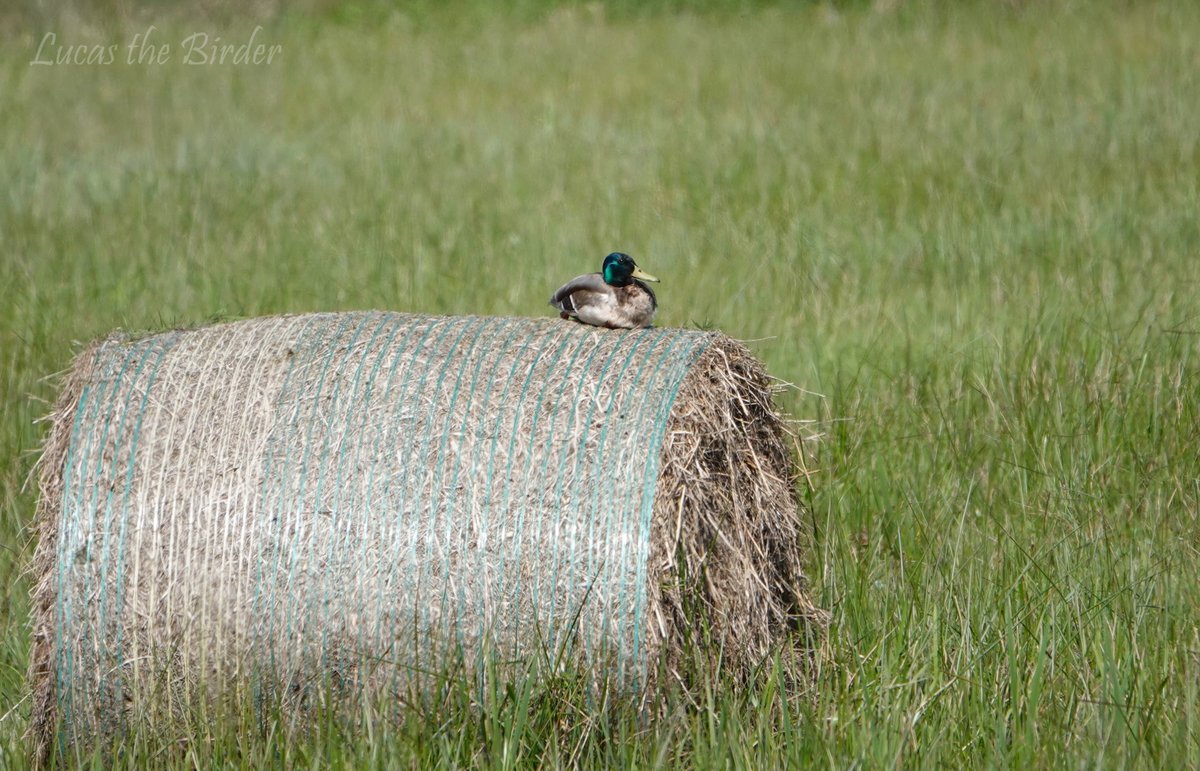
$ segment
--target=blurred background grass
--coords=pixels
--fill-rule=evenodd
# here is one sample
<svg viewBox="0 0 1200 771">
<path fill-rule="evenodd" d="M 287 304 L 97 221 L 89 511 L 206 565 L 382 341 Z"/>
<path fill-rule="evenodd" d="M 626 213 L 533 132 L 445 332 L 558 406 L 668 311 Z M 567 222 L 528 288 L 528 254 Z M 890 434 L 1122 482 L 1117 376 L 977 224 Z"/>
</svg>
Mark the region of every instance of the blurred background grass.
<svg viewBox="0 0 1200 771">
<path fill-rule="evenodd" d="M 694 764 L 1185 766 L 1197 756 L 1198 636 L 1197 290 L 1200 238 L 1200 6 L 1174 2 L 591 3 L 361 2 L 106 2 L 63 4 L 18 0 L 0 12 L 0 355 L 0 579 L 0 753 L 16 763 L 28 704 L 23 702 L 32 491 L 23 486 L 41 436 L 35 425 L 74 346 L 116 328 L 153 329 L 221 317 L 358 308 L 454 313 L 543 315 L 552 288 L 620 248 L 662 278 L 660 324 L 714 326 L 753 343 L 775 376 L 799 385 L 781 404 L 822 436 L 805 496 L 818 538 L 809 573 L 834 618 L 829 654 L 812 701 L 717 695 L 708 713 L 683 710 L 649 728 L 615 712 L 603 736 L 537 713 L 510 755 L 494 755 L 496 734 L 470 732 L 470 717 L 429 721 L 385 739 L 347 737 L 274 755 L 260 743 L 231 754 L 242 763 L 452 763 L 633 764 L 658 759 Z M 196 31 L 240 45 L 261 25 L 257 40 L 283 49 L 272 65 L 183 65 L 180 41 Z M 118 45 L 115 64 L 30 66 L 46 32 L 61 45 Z M 124 46 L 151 26 L 173 54 L 165 65 L 125 65 Z M 456 730 L 472 737 L 457 745 L 438 742 Z"/>
</svg>

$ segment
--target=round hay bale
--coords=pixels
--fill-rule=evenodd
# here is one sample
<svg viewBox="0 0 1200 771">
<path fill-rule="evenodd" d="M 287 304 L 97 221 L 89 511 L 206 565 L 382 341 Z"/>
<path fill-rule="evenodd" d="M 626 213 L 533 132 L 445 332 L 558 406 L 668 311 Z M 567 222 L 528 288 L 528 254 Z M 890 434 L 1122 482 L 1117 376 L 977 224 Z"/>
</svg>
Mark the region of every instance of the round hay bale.
<svg viewBox="0 0 1200 771">
<path fill-rule="evenodd" d="M 743 346 L 720 334 L 674 329 L 611 331 L 543 319 L 435 317 L 365 312 L 263 318 L 131 339 L 116 335 L 81 352 L 67 376 L 41 463 L 31 677 L 34 699 L 31 733 L 39 752 L 118 734 L 133 722 L 174 720 L 198 698 L 277 700 L 332 685 L 346 692 L 386 694 L 455 655 L 477 664 L 490 651 L 510 662 L 550 649 L 626 687 L 640 690 L 679 663 L 690 640 L 707 640 L 703 654 L 736 678 L 747 674 L 795 631 L 818 628 L 823 615 L 808 598 L 800 561 L 806 544 L 793 490 L 794 466 L 764 369 Z"/>
</svg>

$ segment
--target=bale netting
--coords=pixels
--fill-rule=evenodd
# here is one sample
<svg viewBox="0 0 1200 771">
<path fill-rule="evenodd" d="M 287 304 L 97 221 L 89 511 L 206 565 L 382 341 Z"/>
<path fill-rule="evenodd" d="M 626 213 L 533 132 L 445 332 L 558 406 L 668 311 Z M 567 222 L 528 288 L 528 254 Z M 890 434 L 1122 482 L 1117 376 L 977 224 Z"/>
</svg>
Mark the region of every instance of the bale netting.
<svg viewBox="0 0 1200 771">
<path fill-rule="evenodd" d="M 136 338 L 115 335 L 81 352 L 67 375 L 42 460 L 31 673 L 34 701 L 31 731 L 40 753 L 122 733 L 135 721 L 165 724 L 189 714 L 197 699 L 255 705 L 312 697 L 315 688 L 387 697 L 452 656 L 478 664 L 486 654 L 513 662 L 550 651 L 636 693 L 670 676 L 693 645 L 731 677 L 743 677 L 783 645 L 802 661 L 823 616 L 808 598 L 800 561 L 807 545 L 794 494 L 794 463 L 763 367 L 745 348 L 722 334 L 674 329 L 612 331 L 546 319 L 441 317 L 367 312 L 262 318 Z"/>
</svg>

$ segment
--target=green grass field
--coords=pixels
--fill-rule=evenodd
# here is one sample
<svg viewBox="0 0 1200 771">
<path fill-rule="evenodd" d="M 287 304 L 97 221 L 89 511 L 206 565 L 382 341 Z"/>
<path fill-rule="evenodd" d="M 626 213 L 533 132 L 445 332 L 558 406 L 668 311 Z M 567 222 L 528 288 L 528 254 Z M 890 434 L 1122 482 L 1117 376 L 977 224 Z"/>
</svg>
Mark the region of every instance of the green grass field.
<svg viewBox="0 0 1200 771">
<path fill-rule="evenodd" d="M 313 2 L 285 13 L 260 5 L 110 2 L 52 15 L 30 0 L 0 15 L 0 677 L 0 766 L 24 765 L 29 533 L 35 495 L 24 484 L 41 437 L 35 423 L 78 342 L 121 328 L 141 330 L 267 313 L 374 308 L 440 313 L 543 315 L 552 288 L 621 248 L 662 279 L 660 324 L 713 326 L 752 343 L 773 374 L 798 386 L 781 404 L 819 438 L 804 495 L 817 536 L 808 571 L 833 622 L 814 692 L 790 699 L 773 684 L 745 695 L 716 686 L 697 709 L 682 702 L 652 722 L 619 703 L 592 705 L 571 683 L 530 680 L 472 706 L 461 692 L 367 735 L 327 729 L 298 742 L 230 726 L 165 757 L 134 737 L 124 766 L 171 758 L 178 767 L 647 766 L 662 763 L 708 767 L 1194 767 L 1200 757 L 1200 384 L 1200 6 L 1186 2 L 900 2 L 770 7 L 616 3 L 548 7 L 529 1 L 504 14 L 477 2 L 448 11 L 426 2 L 399 14 L 376 2 Z M 242 44 L 261 23 L 258 41 L 283 47 L 271 65 L 185 65 L 181 41 L 194 31 Z M 46 31 L 61 44 L 118 44 L 115 63 L 31 65 Z M 127 65 L 124 46 L 149 28 L 172 49 L 164 64 Z"/>
</svg>

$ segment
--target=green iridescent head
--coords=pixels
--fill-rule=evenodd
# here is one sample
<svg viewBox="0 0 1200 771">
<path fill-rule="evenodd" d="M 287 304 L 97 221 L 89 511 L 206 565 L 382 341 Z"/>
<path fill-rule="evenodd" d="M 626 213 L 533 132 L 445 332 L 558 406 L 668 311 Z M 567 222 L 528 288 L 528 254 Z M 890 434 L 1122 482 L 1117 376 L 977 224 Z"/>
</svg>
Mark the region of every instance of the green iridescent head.
<svg viewBox="0 0 1200 771">
<path fill-rule="evenodd" d="M 659 279 L 641 270 L 627 253 L 613 252 L 605 258 L 602 269 L 602 274 L 605 282 L 610 285 L 619 287 L 629 285 L 635 278 L 644 281 L 658 282 Z"/>
</svg>

